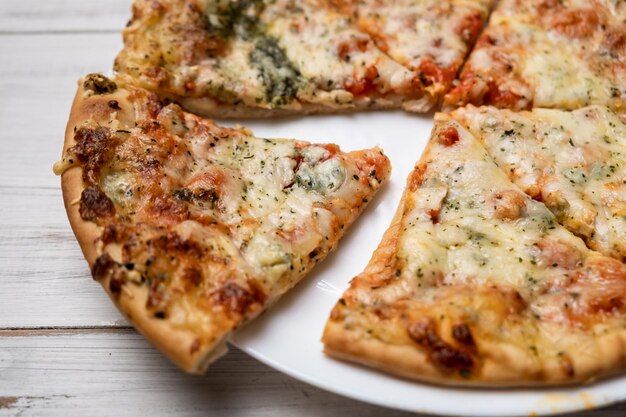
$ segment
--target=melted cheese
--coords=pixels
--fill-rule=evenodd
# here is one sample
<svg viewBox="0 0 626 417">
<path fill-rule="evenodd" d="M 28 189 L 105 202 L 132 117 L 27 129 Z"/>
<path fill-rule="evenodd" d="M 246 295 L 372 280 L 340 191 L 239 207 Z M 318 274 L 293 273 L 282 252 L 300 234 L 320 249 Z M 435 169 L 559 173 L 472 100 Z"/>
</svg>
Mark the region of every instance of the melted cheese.
<svg viewBox="0 0 626 417">
<path fill-rule="evenodd" d="M 67 150 L 62 162 L 55 164 L 57 172 L 79 166 L 83 169 L 84 188 L 92 190 L 81 197 L 79 214 L 83 221 L 94 222 L 105 231 L 97 253 L 106 265 L 105 273 L 114 274 L 113 294 L 122 293 L 130 297 L 138 291 L 146 293 L 146 317 L 165 321 L 176 329 L 190 331 L 201 343 L 210 345 L 221 339 L 240 324 L 254 316 L 295 284 L 334 248 L 338 240 L 389 174 L 389 162 L 379 149 L 344 154 L 334 145 L 319 145 L 291 140 L 258 138 L 245 128 L 223 128 L 210 121 L 182 111 L 177 105 L 163 106 L 154 95 L 142 89 L 129 87 L 112 93 L 89 95 L 82 104 L 88 109 L 105 107 L 112 97 L 119 99 L 119 105 L 135 116 L 133 120 L 118 120 L 115 112 L 100 112 L 80 121 L 76 129 L 76 145 Z"/>
<path fill-rule="evenodd" d="M 513 113 L 508 111 L 491 108 L 468 108 L 457 110 L 454 115 L 460 120 L 482 141 L 493 158 L 512 180 L 526 191 L 541 198 L 556 215 L 558 220 L 577 235 L 585 237 L 591 247 L 605 254 L 621 259 L 626 258 L 626 199 L 623 194 L 626 189 L 626 124 L 615 113 L 604 107 L 593 106 L 569 112 L 556 110 L 537 109 L 532 112 Z"/>
<path fill-rule="evenodd" d="M 487 14 L 492 2 L 488 0 L 456 0 L 443 2 L 436 0 L 407 0 L 388 2 L 370 0 L 359 2 L 358 9 L 359 17 L 368 22 L 375 22 L 373 30 L 379 31 L 378 35 L 383 37 L 388 54 L 398 61 L 412 68 L 418 68 L 425 56 L 431 57 L 443 68 L 458 67 L 467 52 L 467 46 L 459 34 L 454 29 L 460 27 L 464 19 L 469 15 L 479 13 L 484 18 Z"/>
<path fill-rule="evenodd" d="M 625 315 L 626 287 L 626 266 L 587 248 L 582 240 L 561 226 L 545 205 L 530 198 L 507 177 L 507 167 L 495 162 L 472 133 L 487 126 L 492 129 L 501 122 L 487 115 L 469 131 L 449 114 L 436 114 L 432 139 L 411 176 L 400 209 L 401 216 L 392 226 L 365 272 L 355 278 L 331 314 L 332 332 L 345 332 L 345 337 L 325 341 L 341 357 L 362 361 L 374 358 L 378 365 L 406 376 L 406 370 L 398 368 L 398 362 L 365 349 L 373 339 L 392 347 L 399 345 L 417 351 L 410 356 L 418 368 L 409 375 L 430 380 L 434 368 L 439 371 L 437 380 L 498 383 L 570 381 L 575 378 L 587 378 L 606 369 L 602 361 L 589 368 L 585 358 L 603 351 L 594 341 L 606 334 L 621 334 Z M 595 116 L 616 121 L 615 116 L 601 111 Z M 559 112 L 544 111 L 541 116 L 563 117 Z M 521 125 L 520 116 L 506 123 Z M 520 149 L 526 145 L 518 138 Z"/>
<path fill-rule="evenodd" d="M 522 290 L 529 287 L 528 275 L 539 281 L 555 273 L 534 262 L 531 249 L 540 239 L 553 238 L 564 233 L 557 227 L 550 212 L 542 205 L 525 196 L 521 197 L 523 216 L 513 222 L 494 218 L 493 204 L 498 192 L 516 192 L 522 195 L 502 172 L 492 162 L 470 135 L 466 134 L 460 140 L 468 143 L 457 144 L 439 155 L 434 151 L 430 156 L 428 170 L 434 173 L 422 187 L 406 197 L 415 203 L 415 208 L 403 217 L 401 234 L 398 245 L 398 256 L 402 261 L 402 273 L 399 279 L 407 279 L 418 285 L 422 283 L 425 288 L 442 285 L 472 285 L 485 286 L 491 284 L 509 286 Z M 581 241 L 565 233 L 565 238 L 578 250 L 586 250 Z M 432 220 L 430 211 L 436 211 L 436 221 Z M 504 268 L 508 273 L 502 274 Z"/>
<path fill-rule="evenodd" d="M 624 21 L 626 9 L 610 1 L 597 2 L 593 3 L 569 0 L 556 2 L 504 0 L 499 3 L 482 38 L 483 42 L 473 51 L 461 75 L 461 85 L 445 99 L 449 104 L 487 104 L 514 109 L 537 107 L 575 109 L 592 104 L 606 105 L 622 113 L 626 107 L 626 51 L 623 47 Z M 485 99 L 485 91 L 469 91 L 472 85 L 481 81 L 492 81 L 491 94 Z"/>
<path fill-rule="evenodd" d="M 149 0 L 138 0 L 135 7 L 142 11 L 125 31 L 125 47 L 116 60 L 116 68 L 125 80 L 162 93 L 195 100 L 210 99 L 217 103 L 265 108 L 283 108 L 298 111 L 303 104 L 321 105 L 329 108 L 377 106 L 401 106 L 418 111 L 426 111 L 449 86 L 468 48 L 464 26 L 470 24 L 474 32 L 486 17 L 491 0 L 405 0 L 382 6 L 375 2 L 359 2 L 356 16 L 331 3 L 317 0 L 278 0 L 255 2 L 223 2 L 201 1 L 194 7 L 186 7 L 185 0 L 167 0 L 157 11 Z M 362 21 L 376 21 L 376 28 L 369 28 Z M 425 79 L 422 67 L 424 63 L 428 66 Z"/>
</svg>

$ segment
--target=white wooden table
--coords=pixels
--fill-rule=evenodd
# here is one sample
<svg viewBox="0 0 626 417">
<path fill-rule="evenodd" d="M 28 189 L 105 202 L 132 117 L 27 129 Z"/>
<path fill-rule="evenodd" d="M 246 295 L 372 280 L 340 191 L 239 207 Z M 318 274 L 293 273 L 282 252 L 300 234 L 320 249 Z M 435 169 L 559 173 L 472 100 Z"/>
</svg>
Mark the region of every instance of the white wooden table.
<svg viewBox="0 0 626 417">
<path fill-rule="evenodd" d="M 214 415 L 259 416 L 283 416 L 356 415 L 360 417 L 405 414 L 350 400 L 307 385 L 271 369 L 234 348 L 203 377 L 185 375 L 167 361 L 133 330 L 114 308 L 99 286 L 93 282 L 66 219 L 57 178 L 52 174 L 51 167 L 60 154 L 66 120 L 78 78 L 88 72 L 108 71 L 121 44 L 120 32 L 130 15 L 130 0 L 0 0 L 0 416 L 187 416 Z M 607 408 L 579 413 L 575 417 L 626 417 L 626 403 Z"/>
</svg>

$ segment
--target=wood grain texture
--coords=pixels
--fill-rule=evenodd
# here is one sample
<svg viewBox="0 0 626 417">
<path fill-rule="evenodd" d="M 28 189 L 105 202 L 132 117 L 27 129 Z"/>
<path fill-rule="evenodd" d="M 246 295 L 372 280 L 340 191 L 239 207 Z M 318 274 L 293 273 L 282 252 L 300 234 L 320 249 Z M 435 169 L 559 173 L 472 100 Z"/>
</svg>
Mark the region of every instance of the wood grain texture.
<svg viewBox="0 0 626 417">
<path fill-rule="evenodd" d="M 32 327 L 126 325 L 125 321 L 115 308 L 99 285 L 91 279 L 88 267 L 74 238 L 65 214 L 60 189 L 56 188 L 14 187 L 0 186 L 0 193 L 3 197 L 0 203 L 0 274 L 2 281 L 0 292 L 0 328 Z"/>
<path fill-rule="evenodd" d="M 99 285 L 91 280 L 87 265 L 73 236 L 63 206 L 60 189 L 60 179 L 52 174 L 52 164 L 60 158 L 66 121 L 78 78 L 88 72 L 108 71 L 115 55 L 121 46 L 119 34 L 58 34 L 0 35 L 0 56 L 12 56 L 12 60 L 4 60 L 0 66 L 0 95 L 5 98 L 0 104 L 0 125 L 3 129 L 0 145 L 0 194 L 0 275 L 3 279 L 0 294 L 0 326 L 4 328 L 109 325 L 126 325 L 125 321 L 105 295 Z M 38 116 L 33 124 L 33 114 Z"/>
<path fill-rule="evenodd" d="M 121 29 L 129 18 L 131 0 L 2 0 L 0 4 L 0 120 L 0 329 L 0 416 L 152 416 L 165 415 L 188 416 L 332 416 L 355 415 L 359 417 L 409 415 L 375 407 L 331 394 L 297 381 L 271 369 L 236 349 L 215 364 L 206 377 L 189 376 L 180 372 L 129 327 L 91 277 L 65 217 L 57 178 L 51 172 L 52 163 L 59 158 L 65 125 L 77 79 L 88 72 L 109 72 L 114 57 L 121 47 Z M 626 403 L 611 407 L 572 415 L 576 417 L 616 417 L 626 415 Z"/>
<path fill-rule="evenodd" d="M 236 349 L 214 365 L 208 375 L 202 377 L 183 374 L 132 330 L 117 331 L 82 331 L 74 334 L 61 332 L 53 336 L 20 336 L 0 337 L 0 416 L 41 416 L 80 417 L 97 415 L 142 416 L 170 415 L 183 416 L 295 416 L 333 416 L 356 415 L 362 417 L 383 415 L 400 416 L 406 413 L 395 412 L 349 400 L 307 385 L 287 376 L 274 371 Z"/>
<path fill-rule="evenodd" d="M 90 32 L 109 32 L 118 34 L 129 18 L 131 2 L 127 0 L 109 0 L 105 1 L 97 0 L 1 0 L 0 5 L 0 34 L 15 33 L 45 33 Z"/>
<path fill-rule="evenodd" d="M 0 154 L 3 160 L 0 166 L 0 186 L 42 188 L 40 187 L 59 188 L 60 180 L 52 174 L 52 165 L 61 155 L 65 127 L 78 79 L 89 72 L 110 72 L 112 62 L 121 45 L 119 34 L 81 34 L 77 35 L 59 34 L 53 35 L 37 34 L 28 36 L 0 35 L 0 56 L 12 58 L 2 60 L 0 66 L 0 121 L 3 139 L 0 143 Z M 26 168 L 30 174 L 23 175 Z"/>
</svg>

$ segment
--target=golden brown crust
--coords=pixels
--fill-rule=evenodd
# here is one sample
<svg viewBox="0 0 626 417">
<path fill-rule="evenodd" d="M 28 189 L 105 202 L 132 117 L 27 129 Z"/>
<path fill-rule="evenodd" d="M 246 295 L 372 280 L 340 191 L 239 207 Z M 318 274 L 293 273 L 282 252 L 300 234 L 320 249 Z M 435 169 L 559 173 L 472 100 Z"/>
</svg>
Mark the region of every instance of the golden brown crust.
<svg viewBox="0 0 626 417">
<path fill-rule="evenodd" d="M 489 353 L 482 365 L 481 378 L 465 381 L 458 379 L 450 379 L 449 375 L 433 365 L 425 353 L 407 345 L 396 345 L 385 343 L 377 339 L 369 337 L 361 331 L 357 330 L 346 331 L 342 323 L 329 321 L 325 327 L 323 339 L 324 345 L 324 353 L 335 358 L 358 363 L 405 378 L 436 384 L 459 386 L 480 386 L 492 388 L 501 388 L 512 387 L 587 384 L 595 382 L 598 377 L 608 377 L 620 373 L 626 363 L 626 331 L 611 334 L 598 338 L 599 356 L 586 354 L 585 347 L 581 347 L 571 355 L 576 362 L 576 375 L 568 378 L 563 378 L 562 364 L 556 361 L 545 363 L 539 368 L 536 362 L 529 361 L 527 357 L 509 346 L 497 344 L 484 344 L 481 349 Z"/>
<path fill-rule="evenodd" d="M 141 333 L 158 349 L 184 370 L 191 373 L 203 373 L 212 361 L 228 351 L 224 343 L 228 336 L 214 346 L 202 346 L 194 353 L 190 355 L 189 348 L 195 340 L 195 335 L 190 331 L 174 330 L 165 322 L 153 318 L 146 309 L 147 292 L 144 287 L 127 286 L 119 296 L 111 292 L 108 277 L 100 281 L 100 283 L 116 306 L 135 327 Z M 82 219 L 79 212 L 79 200 L 84 187 L 80 164 L 67 169 L 62 175 L 61 182 L 65 207 L 73 232 L 91 269 L 98 258 L 97 244 L 103 229 L 94 223 Z M 94 104 L 93 99 L 87 104 L 82 79 L 71 108 L 70 117 L 66 128 L 63 154 L 75 144 L 74 133 L 77 126 L 94 117 L 103 117 L 107 113 L 98 110 L 100 106 Z M 108 100 L 115 99 L 120 103 L 122 108 L 132 108 L 125 95 L 118 93 L 103 99 L 95 98 L 104 106 Z"/>
<path fill-rule="evenodd" d="M 437 106 L 437 99 L 426 92 L 421 98 L 408 100 L 401 96 L 389 96 L 371 101 L 366 98 L 354 101 L 353 105 L 349 106 L 344 105 L 336 106 L 331 103 L 327 104 L 307 103 L 295 103 L 289 107 L 275 107 L 271 108 L 247 106 L 243 104 L 230 104 L 221 102 L 210 97 L 184 97 L 158 90 L 154 92 L 165 99 L 179 104 L 186 110 L 199 116 L 222 119 L 261 118 L 271 118 L 307 115 L 342 114 L 367 111 L 403 109 L 410 112 L 425 113 Z M 131 76 L 124 74 L 117 74 L 116 80 L 120 86 L 133 85 L 137 82 Z"/>
<path fill-rule="evenodd" d="M 253 107 L 242 105 L 232 105 L 218 102 L 209 98 L 188 98 L 176 96 L 168 97 L 189 111 L 206 117 L 225 118 L 269 118 L 302 115 L 341 114 L 359 112 L 369 110 L 390 110 L 402 108 L 408 111 L 426 113 L 436 105 L 436 100 L 427 94 L 418 100 L 406 101 L 400 97 L 380 99 L 371 104 L 366 101 L 356 101 L 354 107 L 337 107 L 312 103 L 302 103 L 296 108 L 269 108 Z"/>
</svg>

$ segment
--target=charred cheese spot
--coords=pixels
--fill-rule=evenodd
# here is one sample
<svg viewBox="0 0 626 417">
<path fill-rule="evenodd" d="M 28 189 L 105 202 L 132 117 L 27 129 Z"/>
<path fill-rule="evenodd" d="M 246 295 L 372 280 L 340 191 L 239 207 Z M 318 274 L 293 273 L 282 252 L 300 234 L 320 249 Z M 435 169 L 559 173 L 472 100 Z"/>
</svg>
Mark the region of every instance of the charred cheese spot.
<svg viewBox="0 0 626 417">
<path fill-rule="evenodd" d="M 249 281 L 249 290 L 234 282 L 230 282 L 218 288 L 211 293 L 211 297 L 217 305 L 221 306 L 228 315 L 243 315 L 251 311 L 259 308 L 265 301 L 267 296 L 263 289 L 258 284 L 253 281 Z"/>
<path fill-rule="evenodd" d="M 120 108 L 119 103 L 117 100 L 109 100 L 108 103 L 107 103 L 110 108 L 116 110 L 121 110 L 121 106 Z"/>
<path fill-rule="evenodd" d="M 471 347 L 475 347 L 475 342 L 471 332 L 470 328 L 467 324 L 461 323 L 462 324 L 457 324 L 453 326 L 452 331 L 452 335 L 456 341 L 466 346 Z"/>
<path fill-rule="evenodd" d="M 203 281 L 203 276 L 201 270 L 195 267 L 188 267 L 184 269 L 183 275 L 183 279 L 188 282 L 193 286 L 198 287 Z"/>
<path fill-rule="evenodd" d="M 118 273 L 111 276 L 109 282 L 109 289 L 111 293 L 115 295 L 119 295 L 121 293 L 123 285 L 124 285 L 124 280 L 120 273 Z"/>
<path fill-rule="evenodd" d="M 106 277 L 109 272 L 117 263 L 112 259 L 108 253 L 104 253 L 97 258 L 93 265 L 91 269 L 92 276 L 94 280 L 100 280 Z"/>
<path fill-rule="evenodd" d="M 419 345 L 427 350 L 430 359 L 439 367 L 447 372 L 451 372 L 456 371 L 465 374 L 471 371 L 474 367 L 474 361 L 469 353 L 453 346 L 442 339 L 438 333 L 434 323 L 430 320 L 423 320 L 411 324 L 408 328 L 409 336 Z"/>
<path fill-rule="evenodd" d="M 99 187 L 95 186 L 91 186 L 84 189 L 81 194 L 79 212 L 82 219 L 86 221 L 98 221 L 104 218 L 113 216 L 115 213 L 115 209 L 113 203 Z"/>
<path fill-rule="evenodd" d="M 158 195 L 153 201 L 150 206 L 151 213 L 154 217 L 158 218 L 163 222 L 177 223 L 187 219 L 190 217 L 189 211 L 185 206 L 169 196 L 163 195 Z"/>
<path fill-rule="evenodd" d="M 68 149 L 68 153 L 76 156 L 83 165 L 83 180 L 89 184 L 98 184 L 97 177 L 99 173 L 101 165 L 105 163 L 111 150 L 112 142 L 109 129 L 100 127 L 95 129 L 89 128 L 81 128 L 76 131 L 74 138 L 76 145 Z"/>
</svg>

